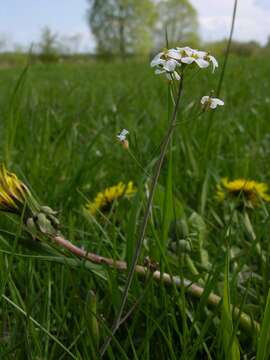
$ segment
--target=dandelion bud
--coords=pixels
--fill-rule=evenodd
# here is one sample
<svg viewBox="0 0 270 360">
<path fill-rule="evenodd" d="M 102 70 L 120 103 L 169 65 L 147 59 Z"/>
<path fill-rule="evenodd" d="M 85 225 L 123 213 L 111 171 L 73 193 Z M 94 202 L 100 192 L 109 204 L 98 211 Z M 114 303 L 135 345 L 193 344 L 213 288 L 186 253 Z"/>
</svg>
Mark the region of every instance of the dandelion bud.
<svg viewBox="0 0 270 360">
<path fill-rule="evenodd" d="M 59 222 L 56 216 L 56 212 L 47 206 L 40 206 L 24 183 L 18 179 L 16 175 L 7 171 L 3 164 L 0 167 L 0 211 L 16 214 L 23 217 L 23 221 L 27 229 L 33 238 L 37 238 L 39 234 L 54 235 L 58 232 Z"/>
</svg>

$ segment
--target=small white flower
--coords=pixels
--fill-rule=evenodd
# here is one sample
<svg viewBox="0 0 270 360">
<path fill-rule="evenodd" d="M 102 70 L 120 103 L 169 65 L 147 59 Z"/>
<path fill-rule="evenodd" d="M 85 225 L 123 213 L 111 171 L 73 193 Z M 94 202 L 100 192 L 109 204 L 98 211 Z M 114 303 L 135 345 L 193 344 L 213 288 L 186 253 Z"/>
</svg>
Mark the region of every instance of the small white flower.
<svg viewBox="0 0 270 360">
<path fill-rule="evenodd" d="M 150 64 L 151 67 L 153 67 L 161 65 L 171 60 L 179 60 L 181 59 L 181 55 L 179 51 L 176 49 L 168 49 L 170 50 L 165 49 L 165 50 L 157 54 L 153 59 Z M 177 61 L 176 62 L 177 64 Z"/>
<path fill-rule="evenodd" d="M 176 80 L 180 80 L 180 76 L 176 70 L 175 70 L 178 65 L 179 67 L 179 64 L 174 60 L 171 59 L 167 61 L 163 60 L 164 61 L 160 62 L 155 71 L 155 74 L 165 74 L 168 79 L 170 80 L 174 79 Z"/>
<path fill-rule="evenodd" d="M 216 59 L 211 55 L 208 53 L 204 51 L 200 51 L 193 49 L 189 47 L 184 47 L 182 48 L 176 48 L 180 53 L 182 57 L 181 58 L 181 62 L 185 64 L 190 64 L 194 62 L 201 68 L 205 68 L 209 66 L 210 62 L 211 63 L 213 68 L 213 73 L 216 67 L 218 67 L 218 63 Z"/>
<path fill-rule="evenodd" d="M 163 52 L 161 52 L 157 54 L 152 60 L 150 64 L 151 67 L 160 66 L 158 65 L 163 65 L 165 61 L 165 60 L 161 58 L 163 56 Z"/>
<path fill-rule="evenodd" d="M 181 58 L 181 62 L 186 64 L 190 64 L 194 62 L 201 68 L 207 68 L 209 65 L 209 61 L 206 60 L 207 53 L 203 51 L 200 51 L 191 49 L 187 49 L 187 51 L 185 50 L 183 51 L 187 54 Z"/>
<path fill-rule="evenodd" d="M 176 50 L 180 53 L 181 57 L 182 59 L 182 57 L 191 56 L 193 51 L 195 51 L 191 48 L 186 46 L 187 47 L 176 47 Z"/>
<path fill-rule="evenodd" d="M 224 104 L 224 103 L 221 99 L 215 98 L 213 98 L 209 96 L 203 96 L 201 99 L 201 104 L 205 106 L 205 108 L 209 108 L 214 109 L 218 106 L 223 106 Z"/>
<path fill-rule="evenodd" d="M 174 69 L 178 66 L 178 62 L 177 61 L 173 59 L 170 59 L 166 61 L 165 62 L 163 66 L 163 69 L 167 71 L 168 72 L 172 72 L 176 70 Z"/>
<path fill-rule="evenodd" d="M 122 142 L 124 142 L 126 140 L 126 136 L 129 132 L 128 130 L 124 129 L 117 135 L 118 140 Z"/>
<path fill-rule="evenodd" d="M 176 60 L 180 60 L 182 56 L 178 49 L 176 48 L 172 48 L 174 49 L 169 49 L 166 54 L 166 56 L 172 59 Z"/>
<path fill-rule="evenodd" d="M 178 50 L 174 49 L 168 49 L 170 50 L 165 50 L 156 55 L 149 65 L 152 67 L 157 67 L 156 71 L 155 69 L 155 74 L 165 74 L 168 79 L 170 80 L 174 79 L 176 80 L 180 80 L 180 76 L 179 75 L 175 69 L 182 64 L 177 60 L 180 60 L 181 56 Z"/>
</svg>

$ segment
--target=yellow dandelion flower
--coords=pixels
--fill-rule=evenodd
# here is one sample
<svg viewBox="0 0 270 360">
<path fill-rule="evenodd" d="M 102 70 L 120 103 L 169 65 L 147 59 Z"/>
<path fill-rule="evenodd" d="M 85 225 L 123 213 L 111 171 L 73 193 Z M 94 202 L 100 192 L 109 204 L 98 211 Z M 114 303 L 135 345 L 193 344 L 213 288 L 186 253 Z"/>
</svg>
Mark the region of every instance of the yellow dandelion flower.
<svg viewBox="0 0 270 360">
<path fill-rule="evenodd" d="M 216 199 L 221 202 L 225 200 L 227 196 L 239 200 L 239 201 L 244 200 L 246 205 L 253 207 L 258 206 L 261 200 L 268 202 L 270 202 L 270 195 L 267 193 L 268 189 L 268 185 L 265 183 L 260 183 L 253 180 L 249 180 L 241 178 L 230 181 L 226 178 L 223 178 L 217 186 Z"/>
<path fill-rule="evenodd" d="M 93 201 L 89 201 L 86 205 L 85 207 L 88 212 L 92 215 L 95 215 L 98 211 L 103 212 L 107 212 L 110 208 L 112 204 L 114 201 L 124 197 L 129 198 L 134 195 L 134 194 L 137 190 L 134 186 L 132 181 L 131 181 L 127 183 L 129 184 L 125 184 L 121 182 L 120 182 L 116 185 L 107 188 L 101 192 L 99 192 L 96 196 Z"/>
<path fill-rule="evenodd" d="M 26 186 L 23 182 L 18 179 L 16 175 L 7 171 L 3 164 L 0 167 L 0 210 L 13 213 L 20 213 L 20 211 L 23 207 L 26 199 L 26 195 L 28 194 L 28 190 Z"/>
</svg>

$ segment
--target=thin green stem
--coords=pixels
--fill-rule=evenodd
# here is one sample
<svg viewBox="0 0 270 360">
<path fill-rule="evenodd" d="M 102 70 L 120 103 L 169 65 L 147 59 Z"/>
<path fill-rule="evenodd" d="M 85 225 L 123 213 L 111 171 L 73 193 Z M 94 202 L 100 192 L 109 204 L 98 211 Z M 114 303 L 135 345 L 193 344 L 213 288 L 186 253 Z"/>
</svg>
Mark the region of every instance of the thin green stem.
<svg viewBox="0 0 270 360">
<path fill-rule="evenodd" d="M 137 165 L 147 177 L 148 179 L 150 176 L 150 174 L 145 170 L 143 166 L 136 157 L 130 149 L 128 149 L 128 152 L 131 157 Z"/>
<path fill-rule="evenodd" d="M 238 0 L 235 0 L 234 5 L 232 19 L 229 38 L 227 45 L 225 56 L 221 72 L 220 76 L 216 93 L 217 98 L 218 97 L 220 93 L 222 86 L 226 68 L 228 60 L 231 47 L 233 33 L 235 24 L 237 7 Z"/>
<path fill-rule="evenodd" d="M 105 354 L 115 333 L 118 330 L 123 311 L 127 300 L 129 290 L 136 270 L 136 266 L 141 250 L 148 222 L 151 212 L 154 195 L 158 182 L 158 180 L 162 166 L 170 140 L 174 130 L 181 96 L 183 88 L 183 73 L 179 85 L 178 92 L 170 124 L 166 134 L 162 145 L 160 154 L 152 180 L 150 191 L 147 203 L 146 209 L 135 250 L 131 263 L 128 274 L 119 309 L 114 321 L 111 332 L 110 336 L 108 336 L 100 350 L 101 358 Z"/>
</svg>

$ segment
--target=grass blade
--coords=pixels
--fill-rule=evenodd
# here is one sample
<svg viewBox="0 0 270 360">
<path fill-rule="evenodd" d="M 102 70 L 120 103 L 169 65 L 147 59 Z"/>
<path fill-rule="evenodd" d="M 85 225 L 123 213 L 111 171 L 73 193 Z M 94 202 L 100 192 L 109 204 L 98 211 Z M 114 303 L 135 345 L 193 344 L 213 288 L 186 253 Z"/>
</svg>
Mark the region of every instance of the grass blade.
<svg viewBox="0 0 270 360">
<path fill-rule="evenodd" d="M 223 347 L 224 357 L 225 359 L 236 360 L 240 360 L 240 353 L 237 339 L 234 333 L 233 328 L 230 300 L 229 274 L 229 256 L 227 251 L 225 266 L 224 277 L 223 299 L 222 310 L 222 314 L 220 326 L 221 330 Z"/>
<path fill-rule="evenodd" d="M 270 324 L 270 288 L 269 290 L 267 300 L 265 308 L 262 326 L 259 338 L 259 341 L 257 351 L 256 359 L 259 360 L 264 360 L 268 358 L 267 353 L 268 348 L 269 344 Z"/>
</svg>

